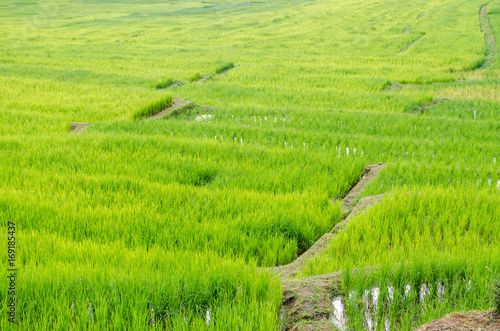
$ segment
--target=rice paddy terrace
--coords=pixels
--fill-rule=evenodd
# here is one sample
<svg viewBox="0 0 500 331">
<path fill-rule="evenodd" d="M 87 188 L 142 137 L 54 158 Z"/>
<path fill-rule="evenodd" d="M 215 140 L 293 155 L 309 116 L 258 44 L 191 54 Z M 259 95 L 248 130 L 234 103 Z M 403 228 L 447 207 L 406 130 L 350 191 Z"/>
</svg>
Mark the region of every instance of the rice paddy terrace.
<svg viewBox="0 0 500 331">
<path fill-rule="evenodd" d="M 500 61 L 497 42 L 500 37 L 500 1 L 454 0 L 319 0 L 211 1 L 101 0 L 19 1 L 0 2 L 0 213 L 4 239 L 0 255 L 5 270 L 15 269 L 15 280 L 0 287 L 1 330 L 148 330 L 412 330 L 432 327 L 434 321 L 455 312 L 491 319 L 494 302 L 491 287 L 500 272 Z"/>
</svg>

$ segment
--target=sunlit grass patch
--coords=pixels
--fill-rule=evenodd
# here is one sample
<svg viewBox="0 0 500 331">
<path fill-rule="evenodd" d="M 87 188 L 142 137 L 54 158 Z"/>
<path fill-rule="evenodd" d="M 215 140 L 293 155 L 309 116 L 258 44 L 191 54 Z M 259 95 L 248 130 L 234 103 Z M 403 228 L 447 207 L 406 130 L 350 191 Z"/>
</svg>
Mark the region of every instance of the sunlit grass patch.
<svg viewBox="0 0 500 331">
<path fill-rule="evenodd" d="M 389 200 L 356 219 L 336 250 L 324 251 L 336 258 L 315 257 L 324 264 L 305 271 L 312 273 L 378 265 L 385 259 L 390 267 L 401 262 L 408 252 L 419 251 L 433 255 L 437 263 L 464 254 L 457 246 L 470 248 L 470 270 L 480 268 L 480 260 L 498 245 L 495 223 L 499 189 L 499 134 L 498 63 L 487 70 L 462 71 L 484 55 L 484 39 L 478 19 L 479 0 L 363 1 L 297 0 L 207 4 L 183 1 L 130 3 L 124 0 L 105 7 L 102 0 L 63 2 L 51 7 L 36 2 L 2 6 L 0 68 L 0 216 L 20 225 L 20 262 L 19 303 L 20 329 L 162 329 L 276 330 L 280 292 L 278 279 L 256 274 L 257 268 L 289 264 L 343 217 L 337 201 L 359 177 L 364 165 L 381 161 L 389 164 L 362 194 L 385 193 Z M 388 313 L 409 319 L 416 310 L 400 288 L 399 299 Z M 438 276 L 435 287 L 444 282 L 458 290 L 457 302 L 462 301 L 464 278 Z M 81 135 L 67 133 L 66 122 L 93 122 L 93 128 Z M 498 0 L 488 5 L 492 29 L 499 35 Z M 485 288 L 481 282 L 476 302 L 464 298 L 465 308 L 482 308 Z M 169 120 L 132 121 L 159 112 Z M 444 313 L 437 304 L 426 306 L 433 315 Z M 414 106 L 426 109 L 424 114 L 405 112 Z M 427 109 L 438 97 L 451 100 Z M 194 104 L 187 105 L 172 97 L 170 93 Z M 423 34 L 406 52 L 399 51 Z M 485 236 L 493 230 L 492 247 Z M 400 278 L 387 274 L 392 285 Z M 467 235 L 462 222 L 470 219 Z M 216 76 L 236 66 L 231 74 Z M 448 205 L 449 215 L 438 215 Z M 423 189 L 425 195 L 409 199 Z M 476 280 L 490 277 L 479 273 Z"/>
</svg>

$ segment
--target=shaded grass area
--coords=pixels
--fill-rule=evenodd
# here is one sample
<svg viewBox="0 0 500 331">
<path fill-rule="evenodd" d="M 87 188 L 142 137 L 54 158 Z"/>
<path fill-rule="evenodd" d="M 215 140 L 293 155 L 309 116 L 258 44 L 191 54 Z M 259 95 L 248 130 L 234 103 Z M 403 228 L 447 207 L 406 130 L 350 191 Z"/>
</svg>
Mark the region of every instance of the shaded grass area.
<svg viewBox="0 0 500 331">
<path fill-rule="evenodd" d="M 496 315 L 500 315 L 500 277 L 497 276 L 497 279 L 495 279 L 493 285 L 492 284 L 493 290 L 492 289 L 493 300 L 494 306 Z"/>
</svg>

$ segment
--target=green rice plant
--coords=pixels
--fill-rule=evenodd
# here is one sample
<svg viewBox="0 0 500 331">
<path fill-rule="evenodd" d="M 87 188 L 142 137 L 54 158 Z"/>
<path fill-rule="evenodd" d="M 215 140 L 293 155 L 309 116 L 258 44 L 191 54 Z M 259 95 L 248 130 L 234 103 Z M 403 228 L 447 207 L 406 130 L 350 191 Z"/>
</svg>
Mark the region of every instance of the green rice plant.
<svg viewBox="0 0 500 331">
<path fill-rule="evenodd" d="M 390 329 L 405 330 L 412 330 L 421 325 L 455 311 L 462 311 L 488 308 L 490 300 L 490 293 L 486 284 L 491 281 L 489 266 L 498 271 L 500 263 L 498 259 L 476 261 L 474 266 L 460 257 L 456 257 L 447 261 L 415 259 L 396 264 L 388 263 L 375 270 L 347 271 L 350 275 L 344 275 L 343 285 L 345 308 L 349 327 L 354 329 L 363 328 L 370 323 L 376 330 L 388 325 Z"/>
<path fill-rule="evenodd" d="M 223 64 L 222 64 L 216 68 L 215 72 L 218 74 L 222 73 L 234 67 L 234 63 L 232 62 L 227 62 Z"/>
<path fill-rule="evenodd" d="M 479 57 L 481 58 L 474 59 L 471 63 L 464 67 L 464 70 L 469 71 L 477 70 L 478 69 L 484 66 L 486 62 L 486 57 Z"/>
<path fill-rule="evenodd" d="M 490 191 L 486 189 L 474 190 L 472 185 L 466 188 L 414 187 L 410 192 L 406 189 L 396 190 L 366 212 L 357 216 L 329 245 L 323 252 L 306 266 L 306 274 L 317 274 L 342 270 L 345 266 L 356 265 L 360 267 L 376 266 L 395 261 L 411 259 L 424 259 L 440 261 L 450 259 L 454 256 L 468 256 L 473 264 L 475 259 L 480 260 L 500 253 L 497 235 L 500 239 L 500 212 L 497 189 Z"/>
<path fill-rule="evenodd" d="M 137 120 L 154 115 L 166 109 L 171 106 L 173 102 L 173 98 L 171 93 L 170 93 L 158 100 L 146 106 L 134 113 L 132 119 Z"/>
<path fill-rule="evenodd" d="M 164 89 L 170 87 L 174 82 L 173 78 L 167 78 L 157 83 L 155 87 L 157 88 L 155 89 Z"/>
<path fill-rule="evenodd" d="M 201 77 L 201 76 L 200 72 L 196 72 L 195 74 L 190 77 L 190 82 L 194 82 L 200 79 Z"/>
</svg>

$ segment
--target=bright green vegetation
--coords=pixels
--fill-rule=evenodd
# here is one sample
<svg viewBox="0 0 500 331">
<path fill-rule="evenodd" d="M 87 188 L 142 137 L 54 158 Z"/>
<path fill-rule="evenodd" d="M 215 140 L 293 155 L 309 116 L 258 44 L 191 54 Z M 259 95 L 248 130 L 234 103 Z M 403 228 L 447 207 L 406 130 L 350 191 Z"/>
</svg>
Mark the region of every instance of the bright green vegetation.
<svg viewBox="0 0 500 331">
<path fill-rule="evenodd" d="M 385 325 L 390 325 L 392 330 L 413 330 L 420 325 L 442 317 L 452 312 L 491 309 L 491 290 L 491 270 L 500 270 L 500 265 L 489 260 L 479 260 L 472 263 L 456 257 L 446 260 L 425 260 L 421 258 L 410 260 L 402 260 L 398 263 L 383 264 L 379 269 L 368 272 L 348 272 L 344 275 L 343 284 L 347 299 L 345 310 L 349 320 L 349 328 L 353 330 L 360 330 L 366 328 L 366 316 L 370 316 L 372 323 L 376 324 L 379 329 Z M 372 290 L 378 288 L 378 293 Z"/>
<path fill-rule="evenodd" d="M 470 262 L 500 257 L 500 222 L 495 221 L 500 218 L 500 197 L 496 187 L 481 190 L 465 189 L 463 184 L 459 189 L 443 189 L 439 187 L 419 187 L 418 191 L 396 190 L 388 196 L 376 207 L 359 216 L 342 231 L 324 254 L 309 265 L 313 273 L 325 273 L 345 269 L 352 266 L 361 267 L 385 264 L 396 261 L 415 260 L 447 261 L 459 256 Z"/>
<path fill-rule="evenodd" d="M 396 190 L 388 196 L 377 206 L 356 218 L 332 243 L 322 255 L 306 267 L 306 274 L 320 274 L 340 270 L 373 266 L 379 266 L 377 270 L 363 269 L 359 272 L 345 274 L 343 284 L 346 295 L 346 311 L 349 321 L 349 327 L 354 330 L 363 329 L 367 314 L 380 326 L 389 322 L 394 329 L 412 330 L 421 325 L 455 311 L 488 309 L 498 304 L 498 291 L 492 295 L 491 289 L 500 270 L 500 222 L 500 199 L 497 187 L 478 190 L 471 186 L 461 184 L 460 188 L 420 187 L 418 191 Z M 368 305 L 358 303 L 373 300 L 372 288 L 378 288 L 378 302 Z"/>
<path fill-rule="evenodd" d="M 388 193 L 384 201 L 359 217 L 304 271 L 303 276 L 374 265 L 378 271 L 344 282 L 346 293 L 388 283 L 420 282 L 453 284 L 458 292 L 441 306 L 436 296 L 424 310 L 411 299 L 405 299 L 403 314 L 396 303 L 384 313 L 405 329 L 458 309 L 480 309 L 493 307 L 487 290 L 500 266 L 499 242 L 500 60 L 497 54 L 490 67 L 475 70 L 488 54 L 479 18 L 482 1 L 435 0 L 263 1 L 118 1 L 92 0 L 25 3 L 12 1 L 0 5 L 0 220 L 15 222 L 18 247 L 17 310 L 20 329 L 130 329 L 165 328 L 169 329 L 272 330 L 277 326 L 281 294 L 279 280 L 258 268 L 289 263 L 341 220 L 340 199 L 360 176 L 364 165 L 381 162 L 389 164 L 362 195 Z M 166 94 L 202 105 L 188 115 L 153 121 L 133 120 L 164 108 Z M 488 17 L 493 33 L 500 36 L 500 1 L 488 3 Z M 193 81 L 228 66 L 227 59 L 239 66 L 210 80 L 166 87 L 171 81 Z M 95 124 L 80 135 L 66 132 L 71 121 Z M 2 309 L 1 330 L 10 327 L 5 317 L 8 290 L 0 286 Z M 356 310 L 349 314 L 354 320 L 363 316 Z M 1 261 L 6 261 L 7 249 L 0 250 Z"/>
<path fill-rule="evenodd" d="M 215 72 L 218 74 L 222 73 L 234 67 L 234 63 L 230 62 L 226 62 L 228 63 L 225 63 L 216 68 Z"/>
<path fill-rule="evenodd" d="M 173 78 L 167 78 L 169 79 L 165 79 L 157 83 L 155 87 L 158 89 L 164 89 L 172 85 L 174 82 Z"/>
<path fill-rule="evenodd" d="M 199 80 L 201 78 L 201 74 L 198 72 L 195 73 L 195 74 L 190 77 L 190 81 L 193 82 Z"/>
<path fill-rule="evenodd" d="M 140 119 L 154 115 L 166 109 L 171 106 L 173 102 L 173 98 L 171 93 L 170 93 L 165 96 L 159 100 L 152 103 L 144 107 L 138 111 L 133 115 L 133 119 L 137 120 Z"/>
</svg>

